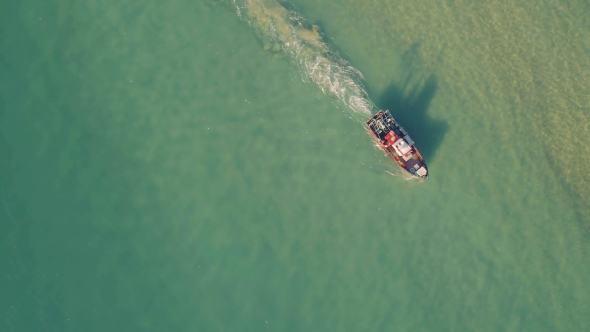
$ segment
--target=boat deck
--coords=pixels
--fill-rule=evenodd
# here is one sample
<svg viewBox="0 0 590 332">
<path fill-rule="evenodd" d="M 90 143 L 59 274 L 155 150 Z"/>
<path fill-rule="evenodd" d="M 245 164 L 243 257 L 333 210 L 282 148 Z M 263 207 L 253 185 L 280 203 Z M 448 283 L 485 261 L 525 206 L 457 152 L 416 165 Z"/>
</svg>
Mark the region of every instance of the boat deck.
<svg viewBox="0 0 590 332">
<path fill-rule="evenodd" d="M 404 168 L 408 171 L 416 165 L 422 166 L 424 165 L 420 160 L 416 154 L 415 153 L 412 157 L 412 158 L 405 162 L 406 167 Z"/>
<path fill-rule="evenodd" d="M 403 128 L 398 125 L 388 111 L 380 111 L 365 122 L 368 128 L 382 149 L 403 169 L 413 175 L 428 179 L 428 170 L 426 164 L 423 159 L 418 150 L 414 145 L 414 143 Z M 411 158 L 406 160 L 398 156 L 396 149 L 402 149 L 399 153 L 407 153 L 408 145 L 413 148 L 413 154 Z M 401 138 L 406 145 L 393 147 L 394 142 L 399 142 L 398 138 Z M 416 170 L 420 170 L 419 175 Z M 400 160 L 395 160 L 397 158 Z"/>
</svg>

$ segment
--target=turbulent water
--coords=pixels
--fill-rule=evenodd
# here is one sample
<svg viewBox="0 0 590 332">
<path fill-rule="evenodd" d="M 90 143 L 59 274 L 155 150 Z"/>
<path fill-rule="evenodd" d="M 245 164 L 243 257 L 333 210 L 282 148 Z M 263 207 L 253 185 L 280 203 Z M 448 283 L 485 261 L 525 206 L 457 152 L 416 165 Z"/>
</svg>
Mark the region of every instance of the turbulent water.
<svg viewBox="0 0 590 332">
<path fill-rule="evenodd" d="M 303 75 L 318 85 L 323 92 L 333 95 L 354 112 L 370 116 L 376 107 L 368 97 L 362 82 L 363 75 L 326 44 L 318 26 L 313 24 L 295 12 L 287 9 L 275 0 L 234 0 L 239 16 L 243 14 L 250 24 L 256 28 L 264 40 L 266 49 L 284 52 L 299 66 Z"/>
</svg>

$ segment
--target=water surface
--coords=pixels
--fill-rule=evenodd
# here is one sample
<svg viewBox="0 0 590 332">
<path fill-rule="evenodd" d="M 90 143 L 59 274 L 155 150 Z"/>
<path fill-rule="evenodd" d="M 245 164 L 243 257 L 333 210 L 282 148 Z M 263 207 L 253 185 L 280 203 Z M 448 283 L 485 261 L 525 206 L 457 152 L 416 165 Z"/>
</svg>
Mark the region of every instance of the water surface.
<svg viewBox="0 0 590 332">
<path fill-rule="evenodd" d="M 588 152 L 590 9 L 585 1 L 527 1 L 518 3 L 463 1 L 341 1 L 275 0 L 195 1 L 180 0 L 164 2 L 1 2 L 0 69 L 0 216 L 1 236 L 0 331 L 583 331 L 589 329 L 589 232 Z M 388 108 L 408 130 L 428 162 L 432 178 L 427 182 L 405 179 L 386 156 L 376 148 L 360 122 L 377 108 Z"/>
</svg>

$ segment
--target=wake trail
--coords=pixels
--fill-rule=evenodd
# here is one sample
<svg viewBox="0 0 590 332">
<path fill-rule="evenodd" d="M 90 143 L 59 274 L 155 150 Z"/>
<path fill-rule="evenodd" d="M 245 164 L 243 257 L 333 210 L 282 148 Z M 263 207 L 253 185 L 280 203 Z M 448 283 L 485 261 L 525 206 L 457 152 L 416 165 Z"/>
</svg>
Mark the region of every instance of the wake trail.
<svg viewBox="0 0 590 332">
<path fill-rule="evenodd" d="M 285 53 L 298 66 L 304 77 L 315 83 L 324 93 L 334 96 L 353 112 L 369 117 L 377 108 L 369 98 L 363 83 L 363 75 L 340 56 L 325 43 L 318 27 L 296 13 L 287 9 L 275 0 L 232 0 L 237 9 L 240 16 L 248 21 L 261 35 L 265 43 L 265 48 Z"/>
</svg>

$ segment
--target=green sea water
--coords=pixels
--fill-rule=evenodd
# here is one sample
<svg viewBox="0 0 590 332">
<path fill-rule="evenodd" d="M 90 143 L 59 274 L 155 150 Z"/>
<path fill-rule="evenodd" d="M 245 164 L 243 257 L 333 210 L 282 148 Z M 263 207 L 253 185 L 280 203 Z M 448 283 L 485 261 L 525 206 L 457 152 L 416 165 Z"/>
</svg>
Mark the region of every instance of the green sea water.
<svg viewBox="0 0 590 332">
<path fill-rule="evenodd" d="M 590 7 L 585 0 L 499 1 L 269 0 L 71 1 L 0 1 L 0 331 L 589 331 L 590 323 L 590 155 Z M 361 124 L 367 114 L 386 107 L 407 130 L 426 159 L 431 175 L 428 181 L 407 179 L 373 142 Z"/>
</svg>

